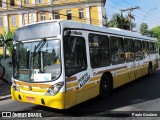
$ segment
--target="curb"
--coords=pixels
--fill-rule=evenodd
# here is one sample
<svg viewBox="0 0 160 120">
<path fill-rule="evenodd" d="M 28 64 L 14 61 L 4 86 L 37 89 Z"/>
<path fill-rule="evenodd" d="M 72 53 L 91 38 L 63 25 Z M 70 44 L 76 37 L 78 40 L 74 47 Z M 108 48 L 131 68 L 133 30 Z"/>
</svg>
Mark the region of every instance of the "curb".
<svg viewBox="0 0 160 120">
<path fill-rule="evenodd" d="M 11 97 L 11 95 L 8 95 L 0 97 L 0 101 L 8 99 L 12 98 Z"/>
</svg>

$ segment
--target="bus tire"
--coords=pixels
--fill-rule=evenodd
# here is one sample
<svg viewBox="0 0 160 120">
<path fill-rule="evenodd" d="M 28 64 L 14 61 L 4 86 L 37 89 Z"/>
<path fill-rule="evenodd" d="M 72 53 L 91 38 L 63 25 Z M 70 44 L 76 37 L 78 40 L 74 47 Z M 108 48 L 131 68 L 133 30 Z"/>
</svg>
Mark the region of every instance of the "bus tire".
<svg viewBox="0 0 160 120">
<path fill-rule="evenodd" d="M 151 76 L 153 72 L 152 68 L 152 64 L 150 62 L 148 69 L 148 76 Z"/>
<path fill-rule="evenodd" d="M 100 82 L 100 95 L 99 93 L 100 98 L 104 99 L 104 98 L 108 97 L 111 93 L 112 89 L 112 77 L 111 79 L 110 75 L 107 74 L 107 75 L 102 76 L 102 78 Z"/>
</svg>

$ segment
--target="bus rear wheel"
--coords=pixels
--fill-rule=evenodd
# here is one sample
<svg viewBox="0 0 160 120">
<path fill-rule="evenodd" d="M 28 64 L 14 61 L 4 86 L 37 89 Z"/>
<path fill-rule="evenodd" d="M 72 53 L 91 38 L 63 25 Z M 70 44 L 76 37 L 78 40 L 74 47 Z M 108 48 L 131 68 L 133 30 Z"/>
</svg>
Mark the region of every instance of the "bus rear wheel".
<svg viewBox="0 0 160 120">
<path fill-rule="evenodd" d="M 102 99 L 107 97 L 111 94 L 112 88 L 112 81 L 110 76 L 108 75 L 104 75 L 106 76 L 103 76 L 100 82 L 100 94 L 99 95 L 101 99 L 102 97 Z"/>
</svg>

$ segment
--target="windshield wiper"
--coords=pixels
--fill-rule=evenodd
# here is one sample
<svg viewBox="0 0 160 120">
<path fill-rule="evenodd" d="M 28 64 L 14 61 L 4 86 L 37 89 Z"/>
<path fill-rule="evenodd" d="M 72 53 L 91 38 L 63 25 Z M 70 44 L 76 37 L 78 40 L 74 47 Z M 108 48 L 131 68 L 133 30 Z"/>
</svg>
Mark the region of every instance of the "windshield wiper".
<svg viewBox="0 0 160 120">
<path fill-rule="evenodd" d="M 33 62 L 34 64 L 35 53 L 40 51 L 42 49 L 46 42 L 46 38 L 43 39 L 39 42 L 37 46 L 35 44 L 33 55 Z"/>
<path fill-rule="evenodd" d="M 46 42 L 46 38 L 43 39 L 39 42 L 37 46 L 35 44 L 33 55 L 33 62 L 34 64 L 35 54 L 37 52 L 38 52 L 42 49 Z"/>
<path fill-rule="evenodd" d="M 37 46 L 35 45 L 33 53 L 33 54 L 32 56 L 30 52 L 30 61 L 29 72 L 30 70 L 29 74 L 30 82 L 34 81 L 33 80 L 31 77 L 32 71 L 31 70 L 32 68 L 33 67 L 34 67 L 35 58 L 36 54 L 36 52 L 38 52 L 42 49 L 46 42 L 46 38 L 43 39 L 39 42 Z M 32 61 L 31 57 L 33 57 L 33 62 Z M 32 67 L 32 65 L 33 63 L 33 65 Z M 40 71 L 41 71 L 41 70 L 40 69 Z"/>
<path fill-rule="evenodd" d="M 43 39 L 39 42 L 37 46 L 35 46 L 34 50 L 34 54 L 35 53 L 41 50 L 45 44 L 46 42 L 46 38 Z"/>
</svg>

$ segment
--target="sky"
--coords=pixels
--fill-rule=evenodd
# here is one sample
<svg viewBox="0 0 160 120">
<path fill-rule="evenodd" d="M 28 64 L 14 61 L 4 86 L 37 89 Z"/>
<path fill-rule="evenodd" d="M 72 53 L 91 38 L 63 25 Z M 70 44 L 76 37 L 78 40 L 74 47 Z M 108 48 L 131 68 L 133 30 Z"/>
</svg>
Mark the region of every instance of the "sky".
<svg viewBox="0 0 160 120">
<path fill-rule="evenodd" d="M 138 10 L 140 9 L 133 10 L 132 15 L 134 15 L 135 19 L 135 20 L 132 21 L 137 24 L 136 25 L 135 31 L 139 31 L 139 27 L 141 23 L 147 23 L 149 28 L 150 29 L 154 28 L 152 27 L 160 26 L 160 0 L 106 0 L 105 8 L 106 10 L 106 14 L 109 21 L 111 17 L 114 13 L 120 13 L 120 9 L 124 9 L 133 7 L 138 6 L 142 9 Z M 124 17 L 128 12 L 126 11 L 127 12 L 123 12 Z"/>
</svg>

